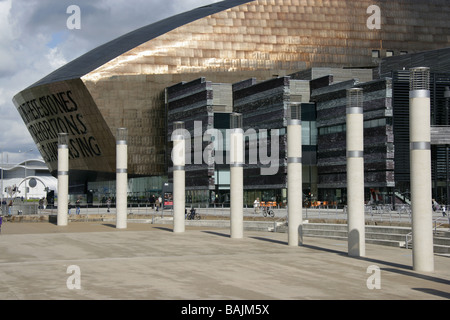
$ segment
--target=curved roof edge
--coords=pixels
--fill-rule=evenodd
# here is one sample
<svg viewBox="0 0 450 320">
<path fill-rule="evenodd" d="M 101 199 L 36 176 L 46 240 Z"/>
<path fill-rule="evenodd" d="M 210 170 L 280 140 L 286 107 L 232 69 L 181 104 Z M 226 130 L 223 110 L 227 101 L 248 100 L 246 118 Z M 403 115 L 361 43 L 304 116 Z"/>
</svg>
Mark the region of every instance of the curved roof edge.
<svg viewBox="0 0 450 320">
<path fill-rule="evenodd" d="M 109 61 L 134 48 L 157 37 L 184 25 L 208 16 L 255 0 L 226 0 L 224 1 L 215 3 L 173 16 L 140 28 L 126 34 L 104 44 L 71 61 L 28 87 L 27 89 L 41 85 L 53 82 L 79 78 L 103 65 Z"/>
<path fill-rule="evenodd" d="M 46 169 L 48 170 L 47 166 L 44 160 L 42 159 L 36 159 L 32 158 L 34 159 L 29 159 L 13 164 L 0 164 L 0 170 L 4 170 L 6 171 L 13 170 L 17 168 L 38 169 Z"/>
</svg>

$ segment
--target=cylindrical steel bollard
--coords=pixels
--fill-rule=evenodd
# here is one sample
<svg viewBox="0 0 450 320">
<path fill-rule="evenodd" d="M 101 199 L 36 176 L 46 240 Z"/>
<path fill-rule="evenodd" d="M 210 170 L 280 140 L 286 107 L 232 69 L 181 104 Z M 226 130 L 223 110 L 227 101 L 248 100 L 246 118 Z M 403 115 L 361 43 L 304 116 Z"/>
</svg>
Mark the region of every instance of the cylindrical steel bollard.
<svg viewBox="0 0 450 320">
<path fill-rule="evenodd" d="M 68 223 L 68 199 L 69 177 L 69 166 L 68 133 L 59 133 L 58 136 L 58 190 L 57 225 L 60 226 L 66 226 Z"/>
<path fill-rule="evenodd" d="M 179 122 L 174 122 L 173 127 L 172 139 L 173 143 L 172 157 L 173 167 L 173 217 L 173 232 L 180 233 L 185 231 L 185 147 L 184 126 L 184 122 L 178 121 Z"/>
<path fill-rule="evenodd" d="M 116 147 L 116 228 L 121 229 L 127 228 L 127 188 L 128 184 L 127 177 L 128 179 L 127 168 L 127 128 L 117 128 Z"/>
<path fill-rule="evenodd" d="M 347 198 L 348 220 L 348 256 L 361 257 L 365 256 L 365 227 L 364 204 L 364 160 L 363 156 L 364 142 L 363 115 L 363 90 L 360 87 L 347 90 L 346 127 L 346 147 L 347 169 Z"/>
<path fill-rule="evenodd" d="M 231 238 L 243 238 L 243 171 L 244 159 L 243 140 L 242 119 L 242 115 L 238 113 L 232 113 L 230 116 L 231 129 L 230 136 L 230 212 L 230 234 Z"/>
<path fill-rule="evenodd" d="M 431 162 L 430 103 L 430 92 L 429 88 L 430 76 L 429 68 L 423 67 L 410 69 L 410 167 L 412 222 L 412 243 L 413 269 L 417 271 L 430 272 L 434 271 L 434 262 L 432 224 L 432 209 Z"/>
<path fill-rule="evenodd" d="M 292 103 L 288 109 L 287 130 L 287 151 L 288 155 L 287 162 L 287 189 L 288 211 L 288 246 L 298 246 L 299 244 L 303 244 L 302 225 L 302 211 L 303 201 L 302 197 L 303 193 L 302 188 L 302 137 L 301 114 L 301 103 Z"/>
</svg>

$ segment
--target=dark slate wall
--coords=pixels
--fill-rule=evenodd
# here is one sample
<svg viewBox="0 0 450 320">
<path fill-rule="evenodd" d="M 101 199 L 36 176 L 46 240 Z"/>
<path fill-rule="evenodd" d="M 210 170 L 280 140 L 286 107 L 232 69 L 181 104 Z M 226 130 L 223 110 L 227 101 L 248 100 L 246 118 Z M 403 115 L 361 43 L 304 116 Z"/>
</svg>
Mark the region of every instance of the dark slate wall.
<svg viewBox="0 0 450 320">
<path fill-rule="evenodd" d="M 286 107 L 289 102 L 289 77 L 280 77 L 257 83 L 252 79 L 233 85 L 233 95 L 234 111 L 243 114 L 243 120 L 244 132 L 250 129 L 254 129 L 258 132 L 261 129 L 280 129 L 284 128 Z M 279 167 L 278 172 L 274 175 L 261 175 L 260 168 L 261 164 L 248 164 L 248 157 L 249 143 L 246 139 L 246 156 L 247 160 L 244 169 L 244 185 L 245 189 L 273 189 L 286 187 L 286 166 L 285 162 L 286 154 L 286 137 L 284 135 L 279 137 Z M 270 143 L 268 149 L 270 153 Z"/>
<path fill-rule="evenodd" d="M 372 126 L 364 129 L 365 187 L 382 187 L 394 185 L 394 160 L 392 113 L 392 81 L 388 79 L 360 84 L 353 80 L 348 81 L 312 90 L 311 100 L 317 103 L 317 125 L 319 129 L 318 144 L 318 162 L 319 188 L 346 188 L 346 133 L 345 129 L 346 115 L 346 90 L 353 87 L 361 87 L 364 91 L 364 123 Z M 385 119 L 387 125 L 377 126 L 378 119 Z M 320 132 L 325 128 L 330 128 L 328 133 Z"/>
<path fill-rule="evenodd" d="M 169 181 L 172 181 L 173 176 L 171 168 L 172 164 L 170 155 L 172 150 L 171 137 L 173 130 L 173 121 L 185 121 L 185 129 L 189 131 L 191 138 L 190 144 L 192 152 L 194 149 L 194 121 L 202 121 L 202 134 L 207 130 L 208 124 L 212 122 L 213 113 L 212 112 L 212 89 L 211 82 L 206 81 L 205 78 L 200 78 L 187 83 L 180 83 L 168 88 L 167 89 L 167 102 L 166 106 L 167 118 L 167 139 L 169 147 L 168 150 L 168 173 Z M 186 166 L 185 177 L 186 190 L 207 189 L 215 187 L 212 177 L 214 170 L 209 170 L 208 164 L 203 161 L 201 164 L 195 163 L 193 153 L 191 153 L 191 164 Z M 209 143 L 201 141 L 203 151 Z M 200 137 L 196 139 L 204 139 Z"/>
</svg>

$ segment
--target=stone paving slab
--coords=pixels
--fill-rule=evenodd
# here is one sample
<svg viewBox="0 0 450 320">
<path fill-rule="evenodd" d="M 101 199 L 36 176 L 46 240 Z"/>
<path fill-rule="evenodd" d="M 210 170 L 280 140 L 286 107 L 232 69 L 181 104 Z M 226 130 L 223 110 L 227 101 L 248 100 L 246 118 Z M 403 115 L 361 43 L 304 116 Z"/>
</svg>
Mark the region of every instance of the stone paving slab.
<svg viewBox="0 0 450 320">
<path fill-rule="evenodd" d="M 23 300 L 39 299 L 52 300 L 66 299 L 71 300 L 125 299 L 140 300 L 250 300 L 254 301 L 283 300 L 436 300 L 450 299 L 450 258 L 435 255 L 435 271 L 431 273 L 419 273 L 412 270 L 411 250 L 366 244 L 366 258 L 347 257 L 347 242 L 306 237 L 304 246 L 288 247 L 286 234 L 252 231 L 244 231 L 244 239 L 230 239 L 228 229 L 197 227 L 187 227 L 184 233 L 173 233 L 171 226 L 137 223 L 128 223 L 127 229 L 119 230 L 112 224 L 97 222 L 76 222 L 63 227 L 50 223 L 5 223 L 0 236 L 0 299 Z M 379 268 L 379 282 L 375 281 L 377 274 Z"/>
</svg>

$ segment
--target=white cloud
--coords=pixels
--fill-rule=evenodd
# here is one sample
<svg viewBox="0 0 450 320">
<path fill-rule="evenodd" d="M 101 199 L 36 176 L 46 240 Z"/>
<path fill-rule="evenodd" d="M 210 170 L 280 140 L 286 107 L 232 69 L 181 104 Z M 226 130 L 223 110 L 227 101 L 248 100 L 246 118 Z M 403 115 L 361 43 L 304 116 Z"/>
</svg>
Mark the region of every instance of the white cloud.
<svg viewBox="0 0 450 320">
<path fill-rule="evenodd" d="M 218 1 L 210 0 L 101 0 L 2 0 L 0 4 L 0 125 L 0 151 L 8 152 L 10 161 L 20 161 L 30 157 L 40 157 L 32 139 L 12 101 L 13 96 L 50 73 L 59 67 L 98 46 L 135 29 L 170 16 Z M 79 5 L 81 13 L 81 30 L 69 30 L 66 23 L 70 15 L 66 13 L 67 7 L 73 4 Z M 37 151 L 25 155 L 18 150 L 28 150 L 32 148 Z"/>
<path fill-rule="evenodd" d="M 67 61 L 64 57 L 61 51 L 56 47 L 54 48 L 50 48 L 48 54 L 46 55 L 46 59 L 49 61 L 50 65 L 53 69 L 56 69 L 62 66 L 67 63 Z"/>
</svg>

